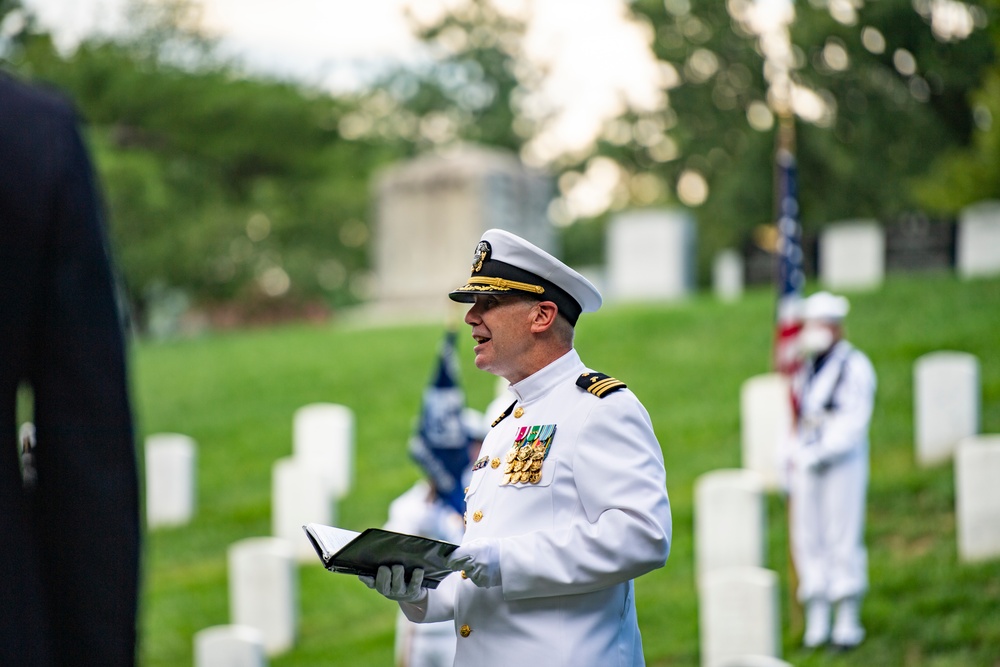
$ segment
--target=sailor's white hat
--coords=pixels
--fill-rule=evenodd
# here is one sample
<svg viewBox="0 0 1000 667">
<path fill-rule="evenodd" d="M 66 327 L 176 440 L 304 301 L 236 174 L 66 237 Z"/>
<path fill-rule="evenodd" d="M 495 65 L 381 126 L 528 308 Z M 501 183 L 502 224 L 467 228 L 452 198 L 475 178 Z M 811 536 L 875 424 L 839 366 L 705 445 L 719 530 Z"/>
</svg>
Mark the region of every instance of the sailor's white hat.
<svg viewBox="0 0 1000 667">
<path fill-rule="evenodd" d="M 581 312 L 594 312 L 602 305 L 602 296 L 590 281 L 555 257 L 520 237 L 504 230 L 490 229 L 485 232 L 475 249 L 471 275 L 466 284 L 449 293 L 450 299 L 460 302 L 473 302 L 476 295 L 517 293 L 556 303 L 559 311 L 574 325 Z"/>
<path fill-rule="evenodd" d="M 804 300 L 801 311 L 803 320 L 814 320 L 839 322 L 845 318 L 849 311 L 850 305 L 846 297 L 835 295 L 829 292 L 823 291 L 813 294 Z"/>
</svg>

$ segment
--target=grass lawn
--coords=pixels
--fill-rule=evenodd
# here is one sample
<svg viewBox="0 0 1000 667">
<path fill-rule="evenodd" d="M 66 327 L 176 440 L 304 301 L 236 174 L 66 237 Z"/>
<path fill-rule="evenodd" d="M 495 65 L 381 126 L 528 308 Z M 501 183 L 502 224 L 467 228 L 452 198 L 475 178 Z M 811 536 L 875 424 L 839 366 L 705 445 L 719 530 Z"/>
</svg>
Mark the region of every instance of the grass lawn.
<svg viewBox="0 0 1000 667">
<path fill-rule="evenodd" d="M 354 487 L 338 508 L 338 525 L 358 530 L 385 522 L 388 503 L 421 475 L 406 453 L 406 443 L 443 334 L 440 326 L 363 327 L 337 321 L 325 326 L 296 326 L 213 335 L 163 343 L 139 342 L 132 351 L 134 396 L 140 435 L 163 431 L 190 434 L 198 443 L 198 514 L 189 526 L 148 532 L 145 540 L 141 640 L 144 667 L 191 665 L 193 633 L 228 621 L 226 549 L 233 541 L 270 533 L 271 465 L 291 452 L 292 413 L 309 402 L 346 404 L 355 412 L 357 443 Z M 962 282 L 948 275 L 894 276 L 877 292 L 852 295 L 847 337 L 872 358 L 880 380 L 872 432 L 872 478 L 869 496 L 870 593 L 862 614 L 870 637 L 857 651 L 841 656 L 800 651 L 801 615 L 791 602 L 784 500 L 773 496 L 769 502 L 769 566 L 781 575 L 785 659 L 797 665 L 1000 666 L 1000 561 L 960 566 L 956 553 L 953 466 L 918 469 L 913 454 L 912 364 L 921 354 L 942 349 L 971 352 L 980 359 L 983 433 L 1000 433 L 1000 280 Z M 739 390 L 744 379 L 768 371 L 774 300 L 770 290 L 754 290 L 736 304 L 722 304 L 705 295 L 677 305 L 609 306 L 580 320 L 576 344 L 586 364 L 626 381 L 648 408 L 664 453 L 674 521 L 673 549 L 666 567 L 637 581 L 638 610 L 648 665 L 699 665 L 697 607 L 693 575 L 692 494 L 696 477 L 713 469 L 739 466 Z M 317 564 L 300 567 L 300 626 L 295 649 L 270 661 L 274 667 L 329 665 L 391 665 L 395 607 L 351 577 L 329 574 Z M 459 337 L 463 384 L 470 405 L 483 409 L 493 396 L 495 379 L 472 366 L 470 337 Z"/>
</svg>

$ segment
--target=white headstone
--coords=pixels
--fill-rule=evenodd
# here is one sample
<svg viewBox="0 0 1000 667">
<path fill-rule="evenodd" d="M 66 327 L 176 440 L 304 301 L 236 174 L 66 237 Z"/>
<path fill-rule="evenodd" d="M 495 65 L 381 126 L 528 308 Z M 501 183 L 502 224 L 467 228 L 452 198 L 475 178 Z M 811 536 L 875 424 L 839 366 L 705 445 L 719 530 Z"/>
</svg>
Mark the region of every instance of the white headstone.
<svg viewBox="0 0 1000 667">
<path fill-rule="evenodd" d="M 194 635 L 194 667 L 267 667 L 268 662 L 261 633 L 255 628 L 237 625 L 222 625 L 205 628 Z"/>
<path fill-rule="evenodd" d="M 742 296 L 744 284 L 743 277 L 744 268 L 742 256 L 735 250 L 727 249 L 718 253 L 713 262 L 713 289 L 716 297 L 724 301 L 732 301 L 737 300 Z"/>
<path fill-rule="evenodd" d="M 973 355 L 961 352 L 939 351 L 924 355 L 917 359 L 914 365 L 914 408 L 916 457 L 919 464 L 926 466 L 950 460 L 960 439 L 979 433 L 980 402 L 979 360 Z"/>
<path fill-rule="evenodd" d="M 293 447 L 294 457 L 316 471 L 327 483 L 328 492 L 336 499 L 344 498 L 350 490 L 353 477 L 354 445 L 354 413 L 346 406 L 329 403 L 314 403 L 296 410 L 293 420 Z"/>
<path fill-rule="evenodd" d="M 956 524 L 959 556 L 964 562 L 1000 558 L 1000 434 L 965 438 L 959 443 L 955 456 Z"/>
<path fill-rule="evenodd" d="M 196 495 L 196 445 L 193 439 L 185 435 L 169 433 L 160 433 L 147 436 L 145 443 L 146 514 L 148 527 L 175 526 L 187 524 L 192 518 L 195 509 Z"/>
<path fill-rule="evenodd" d="M 762 567 L 765 562 L 766 536 L 766 514 L 764 488 L 759 476 L 750 470 L 722 469 L 701 475 L 695 482 L 695 553 L 698 578 L 725 568 L 744 566 Z"/>
<path fill-rule="evenodd" d="M 686 297 L 694 288 L 696 226 L 690 215 L 679 211 L 661 210 L 640 210 L 620 214 L 611 221 L 608 231 L 607 257 L 608 287 L 609 297 L 620 300 L 672 300 Z"/>
<path fill-rule="evenodd" d="M 272 468 L 272 534 L 289 542 L 292 546 L 299 562 L 320 564 L 315 551 L 302 529 L 303 525 L 310 522 L 331 525 L 335 523 L 333 502 L 328 490 L 327 483 L 314 468 L 293 457 L 286 457 L 276 461 Z"/>
<path fill-rule="evenodd" d="M 766 489 L 775 490 L 779 487 L 778 455 L 779 447 L 783 440 L 789 436 L 792 428 L 792 416 L 790 386 L 786 376 L 776 373 L 756 375 L 746 380 L 741 387 L 740 398 L 742 466 L 759 474 Z"/>
<path fill-rule="evenodd" d="M 956 247 L 956 263 L 958 274 L 964 278 L 982 277 L 1000 275 L 1000 201 L 990 200 L 967 206 L 960 214 L 957 232 Z"/>
<path fill-rule="evenodd" d="M 437 316 L 446 312 L 450 304 L 446 295 L 469 276 L 474 248 L 485 229 L 498 228 L 513 232 L 555 255 L 555 233 L 546 213 L 554 191 L 551 178 L 528 168 L 512 153 L 496 149 L 465 145 L 451 151 L 423 155 L 411 161 L 393 165 L 375 179 L 376 227 L 372 245 L 377 287 L 377 305 L 384 310 L 422 311 Z"/>
<path fill-rule="evenodd" d="M 755 567 L 721 568 L 706 575 L 699 583 L 699 612 L 701 663 L 703 667 L 720 667 L 745 656 L 765 656 L 781 658 L 780 613 L 778 599 L 779 576 L 773 571 Z"/>
<path fill-rule="evenodd" d="M 830 224 L 822 231 L 819 242 L 819 264 L 820 282 L 826 287 L 834 290 L 867 289 L 879 287 L 883 282 L 885 266 L 885 232 L 877 222 L 860 220 Z"/>
<path fill-rule="evenodd" d="M 228 553 L 230 623 L 256 628 L 262 635 L 266 653 L 271 656 L 281 654 L 293 646 L 296 634 L 298 611 L 298 574 L 292 546 L 281 538 L 259 537 L 243 539 L 229 546 Z"/>
</svg>

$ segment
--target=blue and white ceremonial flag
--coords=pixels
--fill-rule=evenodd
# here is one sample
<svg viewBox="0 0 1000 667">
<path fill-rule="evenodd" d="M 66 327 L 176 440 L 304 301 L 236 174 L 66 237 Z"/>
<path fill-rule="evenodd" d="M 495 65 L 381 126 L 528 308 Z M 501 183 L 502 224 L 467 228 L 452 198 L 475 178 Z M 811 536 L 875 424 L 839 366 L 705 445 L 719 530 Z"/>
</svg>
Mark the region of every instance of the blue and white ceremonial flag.
<svg viewBox="0 0 1000 667">
<path fill-rule="evenodd" d="M 799 212 L 796 161 L 793 152 L 788 147 L 779 147 L 776 156 L 776 184 L 778 240 L 776 281 L 777 285 L 776 328 L 774 344 L 774 363 L 777 371 L 789 375 L 794 373 L 800 363 L 795 345 L 797 336 L 801 328 L 799 310 L 805 283 L 803 264 L 802 233 Z"/>
<path fill-rule="evenodd" d="M 464 394 L 458 384 L 458 367 L 455 354 L 456 331 L 448 330 L 441 348 L 437 365 L 429 385 L 424 391 L 418 427 L 409 444 L 410 455 L 426 472 L 439 498 L 461 514 L 465 512 L 464 488 L 462 480 L 464 471 L 470 466 L 469 451 L 470 438 L 463 426 L 462 411 L 465 405 Z"/>
</svg>

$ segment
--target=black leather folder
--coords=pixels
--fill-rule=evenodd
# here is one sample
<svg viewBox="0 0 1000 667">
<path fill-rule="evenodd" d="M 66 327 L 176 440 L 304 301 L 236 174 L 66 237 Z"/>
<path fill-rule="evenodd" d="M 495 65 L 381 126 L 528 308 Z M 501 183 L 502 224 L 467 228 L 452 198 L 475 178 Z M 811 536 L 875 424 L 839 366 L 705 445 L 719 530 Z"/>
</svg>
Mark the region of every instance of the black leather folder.
<svg viewBox="0 0 1000 667">
<path fill-rule="evenodd" d="M 375 528 L 369 528 L 360 533 L 321 524 L 311 523 L 302 527 L 324 566 L 330 571 L 357 575 L 375 576 L 379 566 L 403 564 L 408 579 L 415 568 L 424 568 L 423 587 L 436 588 L 443 579 L 452 572 L 447 565 L 448 558 L 458 545 L 433 539 Z"/>
</svg>

